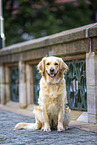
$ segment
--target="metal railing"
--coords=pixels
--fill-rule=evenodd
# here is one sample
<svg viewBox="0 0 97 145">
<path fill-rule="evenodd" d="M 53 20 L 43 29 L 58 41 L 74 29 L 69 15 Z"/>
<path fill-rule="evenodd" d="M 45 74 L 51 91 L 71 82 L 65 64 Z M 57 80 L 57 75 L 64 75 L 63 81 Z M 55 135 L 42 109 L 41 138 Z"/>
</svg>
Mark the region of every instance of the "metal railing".
<svg viewBox="0 0 97 145">
<path fill-rule="evenodd" d="M 5 41 L 4 30 L 4 26 L 3 28 L 4 24 L 3 22 L 4 20 L 2 16 L 2 0 L 0 0 L 0 49 L 4 47 L 5 47 Z"/>
</svg>

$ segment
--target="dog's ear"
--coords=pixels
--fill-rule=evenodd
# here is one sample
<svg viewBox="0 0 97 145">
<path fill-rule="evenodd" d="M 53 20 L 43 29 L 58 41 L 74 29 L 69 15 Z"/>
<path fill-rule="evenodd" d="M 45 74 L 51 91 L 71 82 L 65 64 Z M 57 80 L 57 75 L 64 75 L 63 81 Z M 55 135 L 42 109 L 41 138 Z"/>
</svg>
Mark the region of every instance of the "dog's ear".
<svg viewBox="0 0 97 145">
<path fill-rule="evenodd" d="M 60 58 L 60 72 L 66 72 L 68 69 L 68 67 L 66 63 Z"/>
<path fill-rule="evenodd" d="M 46 57 L 44 57 L 39 63 L 37 66 L 38 70 L 43 74 L 45 71 L 45 63 Z"/>
</svg>

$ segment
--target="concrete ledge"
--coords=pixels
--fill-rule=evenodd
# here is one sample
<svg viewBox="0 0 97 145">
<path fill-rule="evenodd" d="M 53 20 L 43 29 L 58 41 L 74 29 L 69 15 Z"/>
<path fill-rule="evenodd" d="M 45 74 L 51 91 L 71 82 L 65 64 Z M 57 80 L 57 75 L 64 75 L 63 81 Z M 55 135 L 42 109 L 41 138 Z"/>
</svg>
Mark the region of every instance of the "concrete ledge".
<svg viewBox="0 0 97 145">
<path fill-rule="evenodd" d="M 81 27 L 65 31 L 52 35 L 36 39 L 20 43 L 9 46 L 4 48 L 0 50 L 0 56 L 5 55 L 6 55 L 14 53 L 18 53 L 16 52 L 20 53 L 21 52 L 30 50 L 39 48 L 44 47 L 51 45 L 55 45 L 56 44 L 68 42 L 78 40 L 85 38 L 86 38 L 86 29 L 92 26 L 93 25 L 95 24 L 91 24 L 89 25 L 88 25 Z M 95 28 L 90 28 L 89 31 L 89 36 L 87 37 L 92 37 L 97 36 L 97 26 L 93 27 Z"/>
<path fill-rule="evenodd" d="M 15 63 L 19 61 L 19 60 L 26 61 L 40 60 L 42 57 L 52 55 L 59 56 L 59 57 L 78 56 L 82 55 L 82 57 L 89 51 L 90 47 L 90 36 L 91 38 L 93 49 L 95 49 L 96 51 L 97 47 L 95 44 L 96 44 L 97 40 L 96 35 L 97 37 L 97 26 L 94 26 L 94 24 L 89 24 L 91 25 L 88 25 L 74 29 L 69 30 L 65 31 L 52 35 L 41 38 L 36 39 L 20 43 L 9 46 L 4 48 L 0 50 L 0 64 L 13 63 Z M 96 22 L 95 25 L 97 24 Z"/>
<path fill-rule="evenodd" d="M 77 121 L 84 122 L 88 123 L 88 113 L 87 112 L 83 112 L 78 118 Z"/>
<path fill-rule="evenodd" d="M 16 107 L 11 107 L 3 105 L 0 105 L 0 109 L 10 111 L 11 112 L 20 114 L 25 116 L 34 117 L 34 115 L 33 111 L 29 111 L 26 109 L 20 109 Z"/>
<path fill-rule="evenodd" d="M 96 132 L 97 134 L 97 124 L 84 123 L 82 122 L 71 120 L 70 125 L 71 126 L 81 129 L 87 131 Z"/>
</svg>

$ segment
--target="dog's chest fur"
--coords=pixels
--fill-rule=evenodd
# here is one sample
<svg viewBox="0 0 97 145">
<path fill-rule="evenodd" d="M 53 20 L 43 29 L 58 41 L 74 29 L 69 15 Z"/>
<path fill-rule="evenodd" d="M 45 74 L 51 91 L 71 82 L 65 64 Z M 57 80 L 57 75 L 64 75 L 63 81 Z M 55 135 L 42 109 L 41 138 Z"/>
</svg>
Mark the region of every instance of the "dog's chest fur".
<svg viewBox="0 0 97 145">
<path fill-rule="evenodd" d="M 40 95 L 41 93 L 40 97 L 40 101 L 43 103 L 40 105 L 45 105 L 45 106 L 47 110 L 48 114 L 53 114 L 57 115 L 60 108 L 60 107 L 64 101 L 63 102 L 64 98 L 63 100 L 64 96 L 63 94 L 64 90 L 63 92 L 64 88 L 64 83 L 63 83 L 64 81 L 58 84 L 48 84 L 48 85 L 42 80 L 41 79 L 40 86 Z"/>
</svg>

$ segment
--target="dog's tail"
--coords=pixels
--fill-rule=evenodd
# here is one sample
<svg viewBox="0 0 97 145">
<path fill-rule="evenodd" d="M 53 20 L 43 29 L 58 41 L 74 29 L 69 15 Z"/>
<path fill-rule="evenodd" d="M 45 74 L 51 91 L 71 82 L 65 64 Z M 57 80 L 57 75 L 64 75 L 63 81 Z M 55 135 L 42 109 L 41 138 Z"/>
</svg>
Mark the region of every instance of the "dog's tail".
<svg viewBox="0 0 97 145">
<path fill-rule="evenodd" d="M 16 125 L 14 129 L 16 130 L 23 129 L 30 130 L 34 130 L 39 129 L 37 123 L 25 123 L 21 122 L 17 124 Z"/>
</svg>

